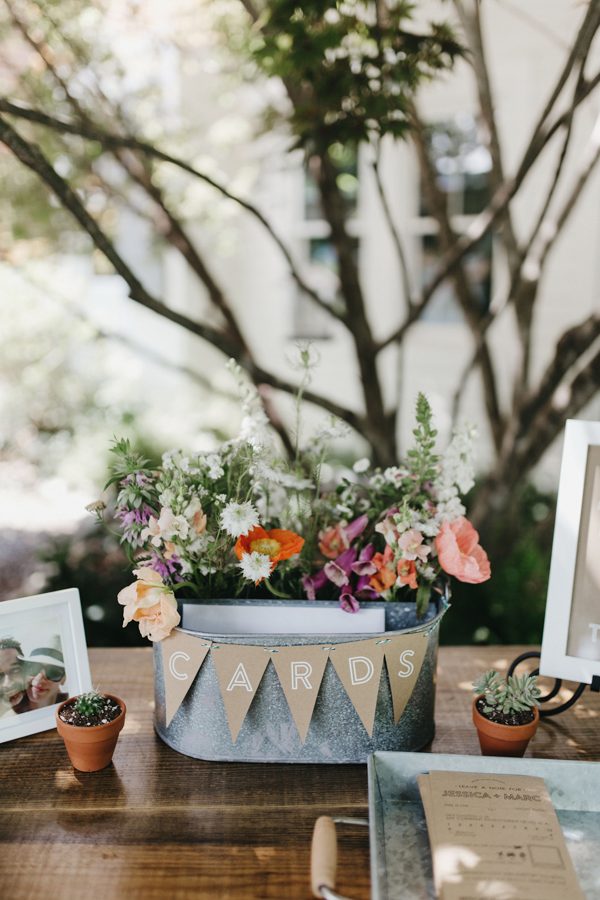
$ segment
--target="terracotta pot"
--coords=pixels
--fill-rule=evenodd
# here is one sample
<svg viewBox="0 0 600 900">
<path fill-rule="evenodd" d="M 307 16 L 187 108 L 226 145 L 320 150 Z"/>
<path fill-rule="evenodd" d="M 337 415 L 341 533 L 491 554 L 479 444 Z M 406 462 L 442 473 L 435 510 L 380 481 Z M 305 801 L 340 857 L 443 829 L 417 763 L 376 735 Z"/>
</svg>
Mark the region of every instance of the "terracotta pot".
<svg viewBox="0 0 600 900">
<path fill-rule="evenodd" d="M 522 725 L 505 725 L 493 722 L 488 719 L 479 712 L 476 705 L 480 697 L 476 697 L 473 701 L 472 711 L 473 721 L 477 730 L 482 755 L 489 756 L 500 756 L 523 757 L 528 744 L 535 733 L 539 723 L 539 710 L 534 706 L 534 719 L 529 723 Z"/>
<path fill-rule="evenodd" d="M 114 695 L 106 694 L 105 696 L 117 703 L 121 708 L 121 712 L 117 718 L 108 723 L 90 727 L 70 725 L 61 719 L 59 714 L 63 708 L 76 698 L 72 697 L 63 702 L 56 711 L 57 730 L 63 739 L 70 759 L 75 769 L 85 772 L 91 772 L 100 770 L 108 766 L 111 762 L 119 734 L 125 722 L 126 710 L 125 702 Z"/>
</svg>

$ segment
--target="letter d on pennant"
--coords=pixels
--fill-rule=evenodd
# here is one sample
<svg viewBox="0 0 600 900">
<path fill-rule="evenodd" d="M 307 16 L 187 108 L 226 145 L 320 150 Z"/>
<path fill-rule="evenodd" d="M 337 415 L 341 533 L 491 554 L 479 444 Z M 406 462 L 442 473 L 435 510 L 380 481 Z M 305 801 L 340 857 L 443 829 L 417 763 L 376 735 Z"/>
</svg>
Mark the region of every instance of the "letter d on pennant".
<svg viewBox="0 0 600 900">
<path fill-rule="evenodd" d="M 374 639 L 337 644 L 330 650 L 330 659 L 356 711 L 369 735 L 372 735 L 376 707 L 380 684 L 380 678 L 384 655 L 383 646 Z"/>
<path fill-rule="evenodd" d="M 369 658 L 362 656 L 355 656 L 348 659 L 350 673 L 350 677 L 352 685 L 359 685 L 367 683 L 373 676 L 374 672 L 374 668 L 373 664 Z"/>
</svg>

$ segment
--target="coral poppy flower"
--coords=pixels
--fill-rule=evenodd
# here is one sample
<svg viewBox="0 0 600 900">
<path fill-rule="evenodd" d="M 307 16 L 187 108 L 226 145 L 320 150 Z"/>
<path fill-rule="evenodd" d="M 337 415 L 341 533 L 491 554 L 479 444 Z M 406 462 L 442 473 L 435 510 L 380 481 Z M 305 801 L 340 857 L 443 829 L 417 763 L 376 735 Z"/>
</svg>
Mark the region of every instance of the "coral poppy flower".
<svg viewBox="0 0 600 900">
<path fill-rule="evenodd" d="M 237 558 L 241 560 L 246 553 L 260 553 L 270 558 L 273 568 L 279 561 L 287 559 L 300 552 L 304 543 L 304 539 L 294 532 L 283 529 L 272 529 L 268 531 L 258 525 L 247 534 L 239 537 L 234 547 Z"/>
<path fill-rule="evenodd" d="M 479 538 L 478 533 L 469 521 L 463 516 L 450 523 L 444 522 L 435 541 L 436 548 L 440 565 L 446 573 L 455 577 L 462 582 L 476 584 L 489 580 L 491 573 L 491 568 L 487 555 L 478 542 Z"/>
</svg>

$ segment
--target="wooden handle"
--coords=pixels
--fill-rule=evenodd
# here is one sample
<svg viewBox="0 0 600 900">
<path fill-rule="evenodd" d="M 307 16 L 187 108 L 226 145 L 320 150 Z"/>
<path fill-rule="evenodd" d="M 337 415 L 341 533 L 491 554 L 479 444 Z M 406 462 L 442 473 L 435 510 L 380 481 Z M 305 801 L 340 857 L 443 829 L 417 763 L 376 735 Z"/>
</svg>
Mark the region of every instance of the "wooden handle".
<svg viewBox="0 0 600 900">
<path fill-rule="evenodd" d="M 334 890 L 335 888 L 337 861 L 337 842 L 335 824 L 330 816 L 321 816 L 316 820 L 313 832 L 311 852 L 311 886 L 314 897 L 322 897 L 320 888 L 324 886 Z"/>
</svg>

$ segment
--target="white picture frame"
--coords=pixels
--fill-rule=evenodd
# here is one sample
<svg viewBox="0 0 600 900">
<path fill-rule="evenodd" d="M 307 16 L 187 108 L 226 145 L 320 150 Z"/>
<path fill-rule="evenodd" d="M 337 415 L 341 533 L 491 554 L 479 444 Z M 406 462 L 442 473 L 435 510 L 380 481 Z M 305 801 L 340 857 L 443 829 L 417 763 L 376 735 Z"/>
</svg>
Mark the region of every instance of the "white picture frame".
<svg viewBox="0 0 600 900">
<path fill-rule="evenodd" d="M 600 422 L 568 420 L 566 424 L 556 514 L 540 664 L 540 675 L 591 684 L 600 678 Z"/>
<path fill-rule="evenodd" d="M 55 727 L 55 711 L 59 702 L 71 696 L 91 690 L 92 685 L 79 592 L 74 588 L 0 602 L 0 744 Z"/>
</svg>

